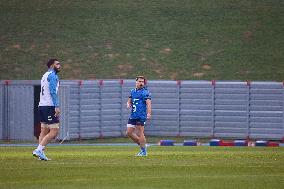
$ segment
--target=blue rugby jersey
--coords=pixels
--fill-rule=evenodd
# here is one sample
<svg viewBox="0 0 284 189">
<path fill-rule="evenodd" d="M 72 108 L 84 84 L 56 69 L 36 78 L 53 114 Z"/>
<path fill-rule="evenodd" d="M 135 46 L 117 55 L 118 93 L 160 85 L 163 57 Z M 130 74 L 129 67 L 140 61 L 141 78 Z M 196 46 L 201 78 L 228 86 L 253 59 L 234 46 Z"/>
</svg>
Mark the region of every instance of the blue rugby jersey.
<svg viewBox="0 0 284 189">
<path fill-rule="evenodd" d="M 59 106 L 58 95 L 57 96 L 59 85 L 59 78 L 55 71 L 53 69 L 49 69 L 43 76 L 41 80 L 41 89 L 39 106 L 53 106 L 57 107 Z"/>
<path fill-rule="evenodd" d="M 137 89 L 132 89 L 130 92 L 130 94 L 129 98 L 131 98 L 132 108 L 131 112 L 130 119 L 138 119 L 145 120 L 145 122 L 147 118 L 147 114 L 146 109 L 147 111 L 146 101 L 147 99 L 151 99 L 151 93 L 144 87 L 145 88 Z"/>
</svg>

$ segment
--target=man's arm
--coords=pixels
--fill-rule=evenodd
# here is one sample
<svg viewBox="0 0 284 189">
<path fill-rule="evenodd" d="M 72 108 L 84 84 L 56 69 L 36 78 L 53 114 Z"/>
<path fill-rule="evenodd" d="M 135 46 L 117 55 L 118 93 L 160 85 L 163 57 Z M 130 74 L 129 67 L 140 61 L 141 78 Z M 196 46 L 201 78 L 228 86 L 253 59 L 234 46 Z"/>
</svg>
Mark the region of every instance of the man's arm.
<svg viewBox="0 0 284 189">
<path fill-rule="evenodd" d="M 56 91 L 58 79 L 55 75 L 50 74 L 48 77 L 49 85 L 50 94 L 54 105 L 55 107 L 55 117 L 59 116 L 60 112 L 58 98 L 57 91 Z"/>
<path fill-rule="evenodd" d="M 147 111 L 147 119 L 150 119 L 151 117 L 151 111 L 152 113 L 151 104 L 151 99 L 147 99 L 146 101 Z"/>
<path fill-rule="evenodd" d="M 130 109 L 132 106 L 131 101 L 131 97 L 129 97 L 127 103 L 127 109 Z"/>
<path fill-rule="evenodd" d="M 58 83 L 56 76 L 52 74 L 51 73 L 48 77 L 50 94 L 53 102 L 53 104 L 56 108 L 57 107 L 59 106 L 57 92 L 56 90 L 57 86 L 57 81 Z"/>
</svg>

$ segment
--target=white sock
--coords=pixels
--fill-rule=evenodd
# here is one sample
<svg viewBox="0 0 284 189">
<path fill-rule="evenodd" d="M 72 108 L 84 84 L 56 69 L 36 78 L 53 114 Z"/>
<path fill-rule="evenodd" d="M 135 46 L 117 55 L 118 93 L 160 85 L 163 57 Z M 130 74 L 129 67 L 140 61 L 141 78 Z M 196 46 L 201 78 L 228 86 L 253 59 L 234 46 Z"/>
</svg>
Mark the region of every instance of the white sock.
<svg viewBox="0 0 284 189">
<path fill-rule="evenodd" d="M 42 150 L 46 147 L 39 144 L 37 148 L 37 150 L 42 151 L 44 151 Z"/>
</svg>

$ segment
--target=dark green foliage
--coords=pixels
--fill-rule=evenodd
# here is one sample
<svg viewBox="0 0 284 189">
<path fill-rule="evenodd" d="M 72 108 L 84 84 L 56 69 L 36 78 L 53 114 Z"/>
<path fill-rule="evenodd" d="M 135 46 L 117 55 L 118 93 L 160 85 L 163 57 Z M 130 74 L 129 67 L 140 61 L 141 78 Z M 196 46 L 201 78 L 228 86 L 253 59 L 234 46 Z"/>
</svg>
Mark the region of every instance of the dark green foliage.
<svg viewBox="0 0 284 189">
<path fill-rule="evenodd" d="M 49 57 L 56 57 L 61 60 L 63 64 L 62 79 L 101 79 L 132 78 L 137 75 L 144 75 L 150 79 L 187 80 L 195 79 L 216 80 L 271 80 L 282 81 L 284 73 L 284 37 L 283 33 L 284 17 L 284 3 L 280 0 L 183 0 L 179 1 L 167 0 L 142 1 L 124 0 L 71 1 L 61 0 L 13 0 L 13 1 L 0 1 L 0 79 L 39 79 L 46 68 L 43 64 Z"/>
</svg>

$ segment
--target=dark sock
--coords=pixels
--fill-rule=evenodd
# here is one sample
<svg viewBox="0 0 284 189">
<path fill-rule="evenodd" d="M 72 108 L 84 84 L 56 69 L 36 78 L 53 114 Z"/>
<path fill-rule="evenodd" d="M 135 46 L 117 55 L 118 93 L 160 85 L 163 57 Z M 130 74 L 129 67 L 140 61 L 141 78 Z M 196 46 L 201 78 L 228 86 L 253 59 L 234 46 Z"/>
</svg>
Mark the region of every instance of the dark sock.
<svg viewBox="0 0 284 189">
<path fill-rule="evenodd" d="M 141 149 L 144 153 L 146 150 L 146 148 L 142 147 L 141 148 Z"/>
</svg>

